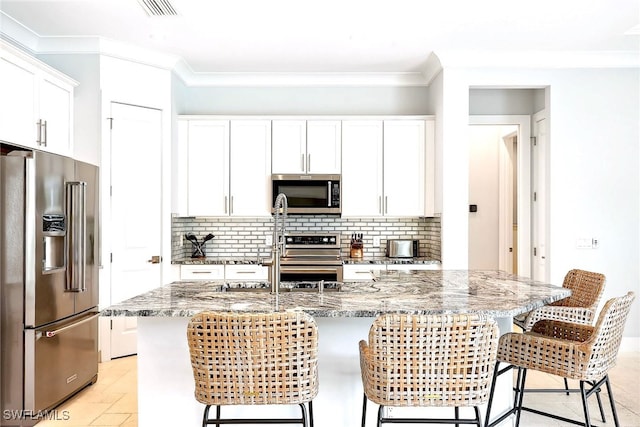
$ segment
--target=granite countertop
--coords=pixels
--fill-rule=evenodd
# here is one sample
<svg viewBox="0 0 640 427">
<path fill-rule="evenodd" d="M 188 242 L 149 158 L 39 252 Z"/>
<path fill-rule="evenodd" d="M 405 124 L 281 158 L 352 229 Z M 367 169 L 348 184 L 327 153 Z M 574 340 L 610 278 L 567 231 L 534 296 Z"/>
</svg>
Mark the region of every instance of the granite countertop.
<svg viewBox="0 0 640 427">
<path fill-rule="evenodd" d="M 234 292 L 222 292 L 223 286 L 268 287 L 268 282 L 252 282 L 175 282 L 109 307 L 102 311 L 103 316 L 189 317 L 203 310 L 241 312 L 264 312 L 294 310 L 301 310 L 318 317 L 374 317 L 383 313 L 445 314 L 474 312 L 496 317 L 514 316 L 569 296 L 571 291 L 559 286 L 543 283 L 497 271 L 437 270 L 417 271 L 382 271 L 371 281 L 343 283 L 341 292 L 281 292 L 278 297 L 266 291 Z M 282 282 L 283 287 L 291 286 L 290 282 Z"/>
<path fill-rule="evenodd" d="M 379 264 L 405 264 L 409 265 L 414 264 L 440 264 L 440 261 L 429 258 L 424 257 L 402 258 L 376 257 L 367 257 L 359 258 L 343 257 L 343 261 L 345 265 Z"/>
<path fill-rule="evenodd" d="M 185 258 L 172 260 L 172 264 L 181 265 L 204 265 L 215 264 L 222 265 L 237 264 L 254 265 L 263 263 L 269 258 L 229 257 L 206 257 L 204 258 Z M 344 265 L 372 264 L 440 264 L 440 261 L 425 257 L 405 258 L 373 257 L 353 258 L 346 256 L 342 257 Z"/>
</svg>

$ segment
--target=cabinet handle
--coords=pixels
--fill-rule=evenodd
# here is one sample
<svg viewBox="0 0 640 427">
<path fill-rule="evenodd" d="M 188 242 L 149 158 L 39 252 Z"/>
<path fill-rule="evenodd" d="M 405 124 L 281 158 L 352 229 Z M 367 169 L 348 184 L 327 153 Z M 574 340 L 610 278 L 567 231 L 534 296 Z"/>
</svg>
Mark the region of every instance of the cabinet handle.
<svg viewBox="0 0 640 427">
<path fill-rule="evenodd" d="M 378 211 L 381 215 L 382 213 L 382 205 L 381 198 L 383 197 L 379 196 L 378 201 Z"/>
<path fill-rule="evenodd" d="M 190 273 L 195 274 L 210 274 L 213 272 L 211 271 L 193 271 Z"/>
<path fill-rule="evenodd" d="M 36 144 L 40 145 L 43 142 L 41 141 L 42 135 L 42 121 L 41 119 L 36 122 L 37 128 L 37 133 Z"/>
<path fill-rule="evenodd" d="M 304 172 L 305 172 L 305 155 L 303 154 L 301 154 L 301 171 Z"/>
<path fill-rule="evenodd" d="M 228 212 L 228 198 L 226 195 L 224 198 L 224 213 L 227 214 Z"/>
<path fill-rule="evenodd" d="M 43 136 L 43 144 L 46 148 L 48 142 L 47 133 L 47 122 L 45 119 L 43 122 L 43 129 L 44 127 Z"/>
<path fill-rule="evenodd" d="M 384 211 L 385 214 L 388 213 L 388 196 L 385 196 Z"/>
<path fill-rule="evenodd" d="M 312 155 L 308 154 L 307 157 L 307 172 L 310 172 L 310 156 Z"/>
<path fill-rule="evenodd" d="M 229 213 L 232 214 L 233 214 L 233 204 L 234 198 L 232 195 L 230 198 L 230 204 Z"/>
</svg>

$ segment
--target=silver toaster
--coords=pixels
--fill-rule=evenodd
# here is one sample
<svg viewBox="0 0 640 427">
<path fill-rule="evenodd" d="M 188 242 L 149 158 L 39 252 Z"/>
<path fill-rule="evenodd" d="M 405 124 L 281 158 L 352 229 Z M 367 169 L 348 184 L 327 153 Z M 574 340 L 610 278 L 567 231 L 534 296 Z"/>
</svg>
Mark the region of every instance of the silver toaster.
<svg viewBox="0 0 640 427">
<path fill-rule="evenodd" d="M 387 241 L 386 252 L 388 257 L 393 258 L 400 258 L 419 257 L 419 240 L 399 239 L 391 239 Z"/>
</svg>

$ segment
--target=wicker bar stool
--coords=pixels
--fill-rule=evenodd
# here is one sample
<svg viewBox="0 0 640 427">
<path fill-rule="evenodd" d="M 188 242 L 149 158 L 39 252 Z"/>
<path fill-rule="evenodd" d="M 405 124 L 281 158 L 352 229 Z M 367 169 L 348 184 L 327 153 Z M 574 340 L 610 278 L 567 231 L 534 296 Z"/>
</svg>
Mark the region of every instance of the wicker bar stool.
<svg viewBox="0 0 640 427">
<path fill-rule="evenodd" d="M 604 274 L 577 269 L 572 269 L 564 276 L 563 287 L 571 290 L 572 294 L 568 297 L 524 314 L 514 317 L 514 323 L 524 331 L 529 331 L 537 321 L 548 319 L 583 324 L 592 324 L 605 284 L 605 278 Z M 532 389 L 531 392 L 556 392 L 561 390 L 553 389 Z M 568 381 L 565 377 L 564 384 L 566 394 L 580 390 L 569 389 Z M 599 408 L 604 421 L 604 414 L 600 400 L 598 395 Z"/>
<path fill-rule="evenodd" d="M 487 401 L 490 382 L 494 366 L 499 332 L 495 320 L 484 316 L 468 314 L 435 316 L 389 314 L 378 317 L 373 323 L 369 332 L 368 343 L 363 340 L 359 342 L 361 373 L 364 391 L 362 417 L 362 427 L 365 427 L 367 399 L 379 405 L 377 418 L 379 427 L 384 423 L 440 423 L 481 425 L 479 405 Z M 455 407 L 455 419 L 413 418 L 384 418 L 383 411 L 384 406 L 399 407 Z M 475 418 L 459 419 L 459 407 L 474 407 Z"/>
<path fill-rule="evenodd" d="M 630 308 L 635 296 L 633 291 L 624 296 L 611 299 L 603 306 L 595 326 L 551 320 L 543 320 L 536 323 L 531 331 L 523 333 L 507 333 L 500 338 L 497 359 L 486 416 L 486 426 L 492 426 L 498 424 L 511 414 L 516 414 L 516 426 L 518 426 L 521 413 L 524 410 L 574 424 L 591 426 L 587 399 L 591 394 L 596 393 L 602 386 L 606 385 L 615 425 L 619 426 L 616 408 L 608 376 L 608 372 L 615 364 L 625 324 Z M 580 381 L 580 389 L 585 419 L 584 423 L 538 410 L 522 406 L 525 390 L 526 372 L 530 369 Z M 503 373 L 509 372 L 511 368 L 518 368 L 518 372 L 515 391 L 514 407 L 489 424 L 492 399 L 497 377 Z M 509 367 L 499 370 L 499 363 L 508 363 Z"/>
<path fill-rule="evenodd" d="M 195 397 L 198 402 L 205 404 L 202 426 L 228 424 L 300 424 L 313 427 L 313 414 L 312 399 L 318 394 L 318 374 L 317 370 L 318 340 L 317 326 L 313 318 L 302 312 L 285 312 L 250 314 L 203 312 L 192 317 L 187 327 L 187 336 L 195 384 Z M 221 418 L 221 408 L 225 405 L 300 405 L 301 418 L 267 419 L 245 418 L 239 419 Z M 216 407 L 216 418 L 208 418 L 211 405 Z M 310 424 L 307 418 L 306 402 L 308 406 Z"/>
<path fill-rule="evenodd" d="M 587 324 L 591 324 L 594 318 L 605 284 L 605 277 L 603 274 L 577 269 L 573 269 L 568 272 L 565 277 L 563 283 L 563 287 L 571 290 L 572 294 L 568 297 L 519 316 L 514 317 L 514 323 L 525 331 L 529 331 L 537 321 L 547 319 L 564 321 L 574 323 Z"/>
</svg>

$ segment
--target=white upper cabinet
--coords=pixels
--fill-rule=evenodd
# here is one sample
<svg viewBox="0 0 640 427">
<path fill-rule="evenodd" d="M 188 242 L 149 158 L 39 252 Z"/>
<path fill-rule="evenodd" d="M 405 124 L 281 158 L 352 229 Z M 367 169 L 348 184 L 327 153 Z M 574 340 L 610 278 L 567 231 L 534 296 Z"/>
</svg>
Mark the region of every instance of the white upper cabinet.
<svg viewBox="0 0 640 427">
<path fill-rule="evenodd" d="M 377 216 L 404 217 L 433 216 L 434 180 L 434 123 L 432 119 L 383 119 L 378 120 L 346 120 L 342 122 L 342 217 L 373 217 Z"/>
<path fill-rule="evenodd" d="M 41 129 L 40 134 L 39 145 L 48 151 L 64 155 L 70 155 L 73 151 L 72 141 L 73 125 L 73 116 L 72 112 L 73 98 L 73 88 L 62 82 L 49 77 L 46 77 L 40 80 L 39 101 L 39 125 Z"/>
<path fill-rule="evenodd" d="M 272 120 L 272 172 L 278 174 L 304 174 L 308 173 L 323 174 L 339 174 L 341 169 L 341 122 L 337 120 L 283 120 Z"/>
<path fill-rule="evenodd" d="M 0 41 L 0 140 L 28 147 L 70 156 L 73 156 L 73 93 L 76 82 L 30 56 Z"/>
<path fill-rule="evenodd" d="M 181 190 L 186 192 L 186 216 L 221 216 L 228 215 L 229 193 L 229 120 L 191 120 L 179 122 L 183 129 L 180 133 L 181 138 L 186 139 L 182 143 L 182 153 L 186 160 L 182 165 L 185 170 L 186 181 Z"/>
<path fill-rule="evenodd" d="M 344 120 L 342 124 L 342 216 L 349 217 L 368 216 L 382 216 L 383 181 L 383 120 Z"/>
<path fill-rule="evenodd" d="M 183 118 L 178 121 L 179 128 L 178 207 L 180 214 L 187 216 L 270 216 L 269 189 L 271 170 L 271 120 L 240 120 Z"/>
<path fill-rule="evenodd" d="M 425 146 L 425 120 L 385 120 L 383 136 L 384 142 L 384 195 L 383 206 L 384 214 L 388 216 L 425 216 L 425 161 L 426 157 Z"/>
<path fill-rule="evenodd" d="M 337 120 L 307 120 L 307 163 L 306 172 L 317 174 L 340 174 L 341 170 L 341 121 Z"/>
<path fill-rule="evenodd" d="M 230 157 L 230 214 L 234 216 L 270 216 L 269 190 L 271 174 L 271 120 L 231 120 Z"/>
<path fill-rule="evenodd" d="M 306 173 L 306 120 L 272 120 L 272 172 L 279 174 L 297 174 Z"/>
<path fill-rule="evenodd" d="M 0 140 L 36 149 L 37 130 L 36 125 L 37 120 L 35 108 L 36 104 L 36 70 L 31 66 L 18 58 L 11 57 L 5 52 L 0 50 Z"/>
</svg>

